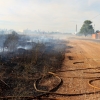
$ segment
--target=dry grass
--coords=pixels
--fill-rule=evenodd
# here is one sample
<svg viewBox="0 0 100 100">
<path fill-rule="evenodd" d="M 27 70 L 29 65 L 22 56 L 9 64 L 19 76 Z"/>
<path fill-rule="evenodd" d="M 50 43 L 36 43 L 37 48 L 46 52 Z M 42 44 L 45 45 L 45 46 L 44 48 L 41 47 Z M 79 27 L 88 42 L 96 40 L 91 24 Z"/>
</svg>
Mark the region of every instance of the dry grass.
<svg viewBox="0 0 100 100">
<path fill-rule="evenodd" d="M 64 44 L 60 45 L 63 42 L 61 41 L 52 41 L 54 42 L 44 43 L 46 44 L 40 43 L 35 43 L 35 46 L 30 50 L 28 50 L 20 49 L 15 52 L 10 53 L 10 52 L 7 53 L 1 56 L 0 61 L 0 71 L 1 79 L 5 81 L 9 86 L 9 88 L 7 88 L 4 84 L 3 88 L 0 89 L 1 91 L 0 97 L 1 96 L 26 96 L 35 95 L 35 97 L 38 93 L 34 90 L 33 86 L 33 82 L 34 82 L 36 78 L 42 77 L 46 75 L 47 73 L 51 71 L 54 72 L 60 69 L 63 61 L 64 60 L 64 56 L 66 47 Z M 1 82 L 0 84 L 2 85 L 3 83 Z M 34 43 L 33 44 L 34 46 Z"/>
</svg>

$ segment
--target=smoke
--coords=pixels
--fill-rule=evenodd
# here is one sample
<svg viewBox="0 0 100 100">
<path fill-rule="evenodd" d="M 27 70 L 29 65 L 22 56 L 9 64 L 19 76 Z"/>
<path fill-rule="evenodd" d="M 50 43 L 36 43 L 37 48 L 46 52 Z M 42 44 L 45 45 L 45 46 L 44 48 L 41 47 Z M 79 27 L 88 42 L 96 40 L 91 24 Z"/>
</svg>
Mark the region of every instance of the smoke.
<svg viewBox="0 0 100 100">
<path fill-rule="evenodd" d="M 14 31 L 10 34 L 4 34 L 0 36 L 0 50 L 1 54 L 3 52 L 12 52 L 18 50 L 16 49 L 21 49 L 21 48 L 26 50 L 30 50 L 34 47 L 35 47 L 37 43 L 42 43 L 48 46 L 48 43 L 58 43 L 56 42 L 61 41 L 68 40 L 68 39 L 70 36 L 70 34 L 53 33 L 48 34 L 44 33 L 46 34 L 30 34 L 32 35 L 28 34 L 30 35 L 25 35 L 19 34 Z"/>
</svg>

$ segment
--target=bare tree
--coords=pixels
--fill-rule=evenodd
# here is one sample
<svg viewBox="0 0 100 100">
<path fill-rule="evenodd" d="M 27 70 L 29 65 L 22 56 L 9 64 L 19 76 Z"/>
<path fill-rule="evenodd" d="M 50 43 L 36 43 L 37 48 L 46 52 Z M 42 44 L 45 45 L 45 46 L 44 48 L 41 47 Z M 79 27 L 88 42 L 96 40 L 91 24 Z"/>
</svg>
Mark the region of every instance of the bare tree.
<svg viewBox="0 0 100 100">
<path fill-rule="evenodd" d="M 12 33 L 7 35 L 7 37 L 4 43 L 4 47 L 7 47 L 8 49 L 8 50 L 12 51 L 16 50 L 19 38 L 19 35 L 14 31 L 12 31 Z"/>
</svg>

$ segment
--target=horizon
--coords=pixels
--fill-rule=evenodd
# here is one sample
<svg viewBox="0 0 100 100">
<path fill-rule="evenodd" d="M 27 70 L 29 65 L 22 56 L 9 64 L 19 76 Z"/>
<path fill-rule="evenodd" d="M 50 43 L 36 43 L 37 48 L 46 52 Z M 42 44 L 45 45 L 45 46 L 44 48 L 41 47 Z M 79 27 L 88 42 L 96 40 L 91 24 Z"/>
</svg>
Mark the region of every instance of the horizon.
<svg viewBox="0 0 100 100">
<path fill-rule="evenodd" d="M 57 32 L 56 31 L 64 33 L 69 32 L 67 33 L 72 33 L 76 32 L 76 24 L 77 26 L 77 30 L 79 31 L 82 26 L 84 21 L 86 20 L 90 20 L 94 23 L 92 24 L 95 30 L 99 30 L 100 29 L 98 21 L 99 21 L 100 18 L 99 7 L 100 9 L 99 5 L 100 1 L 98 0 L 69 0 L 71 1 L 67 0 L 29 0 L 0 0 L 0 22 L 1 24 L 0 29 L 13 29 L 16 31 L 28 29 L 31 30 L 40 30 L 48 32 L 48 31 L 52 32 L 51 31 Z"/>
</svg>

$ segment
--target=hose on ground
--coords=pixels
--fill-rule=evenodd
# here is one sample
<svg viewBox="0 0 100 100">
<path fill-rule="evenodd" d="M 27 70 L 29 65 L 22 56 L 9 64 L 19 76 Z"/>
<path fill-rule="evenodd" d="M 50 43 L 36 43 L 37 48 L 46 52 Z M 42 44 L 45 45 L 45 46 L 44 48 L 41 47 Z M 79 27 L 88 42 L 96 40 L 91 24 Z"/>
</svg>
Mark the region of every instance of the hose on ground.
<svg viewBox="0 0 100 100">
<path fill-rule="evenodd" d="M 94 94 L 94 92 L 78 93 L 78 94 L 56 93 L 56 92 L 52 92 L 52 90 L 51 91 L 44 91 L 44 90 L 40 90 L 38 89 L 37 84 L 40 79 L 38 79 L 34 82 L 34 87 L 37 92 L 41 92 L 45 94 L 55 94 L 55 95 L 61 95 L 61 96 L 81 96 L 81 95 L 90 95 L 90 94 Z M 51 74 L 57 78 L 60 79 L 60 83 L 58 84 L 58 87 L 64 81 L 54 73 L 55 73 L 49 72 L 49 74 Z M 94 87 L 97 88 L 97 87 L 96 87 L 90 84 L 91 80 L 89 81 L 89 84 L 91 87 Z M 100 91 L 97 91 L 95 93 L 100 93 Z M 56 87 L 57 87 L 57 86 Z M 99 89 L 99 88 L 98 88 Z"/>
<path fill-rule="evenodd" d="M 91 86 L 93 88 L 98 89 L 99 91 L 92 92 L 88 92 L 75 94 L 61 93 L 57 93 L 52 91 L 55 90 L 57 87 L 58 89 L 61 84 L 62 86 L 63 81 L 58 75 L 52 72 L 49 72 L 47 73 L 52 75 L 59 80 L 60 80 L 58 84 L 51 90 L 50 91 L 46 91 L 38 89 L 38 81 L 42 80 L 41 79 L 41 78 L 36 79 L 36 80 L 33 85 L 36 91 L 41 93 L 43 93 L 36 96 L 10 96 L 0 97 L 0 99 L 4 99 L 4 98 L 8 99 L 17 98 L 25 98 L 34 99 L 34 100 L 41 97 L 42 96 L 47 94 L 51 94 L 65 96 L 75 96 L 88 95 L 96 93 L 100 93 L 100 89 L 99 87 L 92 85 L 93 82 L 99 80 L 100 80 L 100 78 L 96 78 L 91 80 L 90 79 L 88 83 L 90 87 Z M 50 98 L 50 100 L 59 100 L 61 99 L 56 99 Z M 1 81 L 7 86 L 8 86 L 2 79 Z M 46 99 L 45 97 L 44 100 Z M 47 99 L 49 100 L 49 98 Z"/>
</svg>

